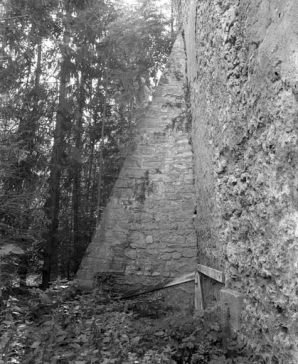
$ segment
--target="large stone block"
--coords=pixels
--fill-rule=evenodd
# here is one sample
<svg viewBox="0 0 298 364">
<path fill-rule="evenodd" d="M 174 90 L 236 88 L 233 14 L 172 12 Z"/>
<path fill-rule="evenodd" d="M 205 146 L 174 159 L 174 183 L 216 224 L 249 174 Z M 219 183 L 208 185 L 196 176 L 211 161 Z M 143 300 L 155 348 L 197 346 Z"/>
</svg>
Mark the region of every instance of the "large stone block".
<svg viewBox="0 0 298 364">
<path fill-rule="evenodd" d="M 222 314 L 222 323 L 224 327 L 228 326 L 231 329 L 237 333 L 241 328 L 241 313 L 242 315 L 244 296 L 240 293 L 230 289 L 225 289 L 220 290 L 220 299 Z"/>
</svg>

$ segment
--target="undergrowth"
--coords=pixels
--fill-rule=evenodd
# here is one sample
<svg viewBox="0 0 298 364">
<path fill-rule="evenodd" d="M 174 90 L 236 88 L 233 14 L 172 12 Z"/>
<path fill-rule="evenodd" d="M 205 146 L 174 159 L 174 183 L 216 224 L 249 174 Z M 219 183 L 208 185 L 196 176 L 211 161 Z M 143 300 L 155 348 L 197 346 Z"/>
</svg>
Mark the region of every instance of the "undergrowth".
<svg viewBox="0 0 298 364">
<path fill-rule="evenodd" d="M 73 285 L 64 286 L 59 284 L 45 292 L 35 289 L 30 290 L 25 294 L 17 297 L 9 296 L 2 303 L 0 330 L 0 364 L 18 363 L 23 364 L 167 364 L 205 364 L 259 363 L 259 361 L 248 355 L 240 344 L 235 340 L 230 339 L 227 344 L 223 345 L 223 333 L 216 319 L 216 308 L 198 314 L 190 315 L 183 313 L 160 313 L 153 318 L 152 312 L 157 304 L 151 301 L 149 305 L 144 304 L 144 298 L 124 301 L 110 298 L 96 291 L 90 294 L 78 294 Z"/>
</svg>

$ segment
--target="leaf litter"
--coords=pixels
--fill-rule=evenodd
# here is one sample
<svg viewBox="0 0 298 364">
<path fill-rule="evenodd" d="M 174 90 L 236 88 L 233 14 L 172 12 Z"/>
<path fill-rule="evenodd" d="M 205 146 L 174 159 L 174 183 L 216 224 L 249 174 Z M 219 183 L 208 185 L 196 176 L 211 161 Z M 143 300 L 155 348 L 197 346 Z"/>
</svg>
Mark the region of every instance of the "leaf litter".
<svg viewBox="0 0 298 364">
<path fill-rule="evenodd" d="M 147 305 L 146 295 L 134 299 L 124 300 L 113 298 L 97 290 L 87 294 L 77 290 L 73 284 L 62 289 L 51 288 L 45 292 L 37 289 L 28 290 L 24 296 L 10 297 L 2 301 L 0 329 L 0 364 L 156 364 L 194 364 L 261 363 L 262 361 L 250 353 L 235 338 L 230 338 L 228 348 L 223 345 L 223 333 L 218 322 L 218 306 L 202 313 L 168 312 L 164 310 L 157 310 L 156 305 Z"/>
</svg>

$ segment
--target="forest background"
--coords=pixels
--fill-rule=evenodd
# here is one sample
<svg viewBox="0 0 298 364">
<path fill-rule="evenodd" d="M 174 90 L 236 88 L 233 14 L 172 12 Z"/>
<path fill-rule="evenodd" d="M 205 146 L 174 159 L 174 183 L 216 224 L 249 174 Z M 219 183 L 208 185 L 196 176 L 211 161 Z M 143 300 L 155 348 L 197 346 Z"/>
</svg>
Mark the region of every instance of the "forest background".
<svg viewBox="0 0 298 364">
<path fill-rule="evenodd" d="M 124 159 L 133 146 L 135 125 L 143 114 L 169 55 L 175 35 L 174 12 L 174 0 L 162 6 L 158 0 L 139 0 L 131 4 L 118 0 L 1 0 L 0 5 L 0 250 L 1 287 L 10 287 L 17 283 L 23 286 L 31 274 L 40 277 L 39 285 L 45 290 L 56 277 L 71 279 L 75 274 L 106 204 Z"/>
</svg>

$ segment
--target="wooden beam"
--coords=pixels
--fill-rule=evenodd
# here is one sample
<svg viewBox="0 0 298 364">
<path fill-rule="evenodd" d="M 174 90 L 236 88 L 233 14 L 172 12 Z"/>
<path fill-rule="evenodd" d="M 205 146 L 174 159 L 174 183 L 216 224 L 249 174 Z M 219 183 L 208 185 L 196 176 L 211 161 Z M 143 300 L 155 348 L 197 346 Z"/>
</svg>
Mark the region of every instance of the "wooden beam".
<svg viewBox="0 0 298 364">
<path fill-rule="evenodd" d="M 124 294 L 122 298 L 128 298 L 137 296 L 143 294 L 159 290 L 165 288 L 196 280 L 195 279 L 195 273 L 187 273 L 182 276 L 169 281 L 163 282 L 153 286 L 146 287 L 146 288 L 129 291 Z"/>
<path fill-rule="evenodd" d="M 197 270 L 201 273 L 221 283 L 224 283 L 225 281 L 224 273 L 223 272 L 206 266 L 201 264 L 198 264 Z"/>
<path fill-rule="evenodd" d="M 176 285 L 183 283 L 184 283 L 195 280 L 195 273 L 189 273 L 177 278 L 173 279 L 173 280 L 165 285 L 164 286 L 164 287 L 168 287 Z"/>
</svg>

